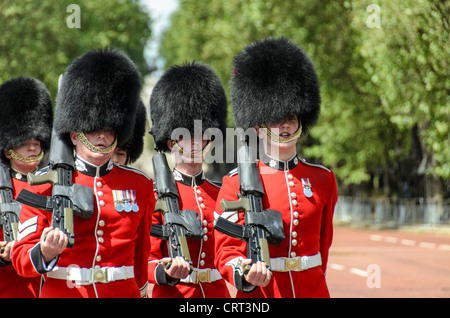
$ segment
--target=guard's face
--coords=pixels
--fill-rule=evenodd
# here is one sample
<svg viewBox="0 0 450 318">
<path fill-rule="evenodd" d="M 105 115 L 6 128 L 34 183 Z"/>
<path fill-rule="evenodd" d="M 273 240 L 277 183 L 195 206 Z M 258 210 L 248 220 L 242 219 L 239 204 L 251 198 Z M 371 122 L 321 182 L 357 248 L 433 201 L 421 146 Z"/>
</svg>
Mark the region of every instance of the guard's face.
<svg viewBox="0 0 450 318">
<path fill-rule="evenodd" d="M 14 149 L 17 153 L 27 158 L 34 158 L 38 156 L 41 152 L 41 143 L 40 141 L 35 139 L 31 139 L 22 144 L 15 148 Z"/>
<path fill-rule="evenodd" d="M 258 137 L 263 139 L 266 153 L 276 158 L 277 158 L 279 154 L 288 154 L 296 152 L 296 143 L 300 136 L 301 129 L 299 121 L 296 115 L 292 115 L 287 117 L 278 123 L 267 123 L 264 128 L 260 127 L 256 127 Z"/>
<path fill-rule="evenodd" d="M 70 135 L 73 144 L 74 144 L 77 154 L 83 159 L 93 164 L 98 166 L 102 165 L 108 161 L 113 155 L 114 151 L 103 153 L 94 152 L 87 148 L 79 138 L 75 132 L 71 132 Z M 115 139 L 115 133 L 111 130 L 106 130 L 104 131 L 99 131 L 87 133 L 84 134 L 85 136 L 92 145 L 100 149 L 105 149 L 109 147 L 114 143 Z"/>
<path fill-rule="evenodd" d="M 207 146 L 209 141 L 206 135 L 200 136 L 196 136 L 193 134 L 184 138 L 182 137 L 172 143 L 174 141 L 168 141 L 168 146 L 170 150 L 172 150 L 175 155 L 175 163 L 181 163 L 181 162 L 189 164 L 202 163 L 203 158 L 208 150 Z"/>
<path fill-rule="evenodd" d="M 293 115 L 286 118 L 280 122 L 278 123 L 274 123 L 268 124 L 266 125 L 269 130 L 273 133 L 280 137 L 287 138 L 291 136 L 296 132 L 299 127 L 299 123 L 298 119 L 296 115 Z"/>
<path fill-rule="evenodd" d="M 19 156 L 25 159 L 35 159 L 40 155 L 42 150 L 40 141 L 35 139 L 31 139 L 18 146 L 13 149 Z M 25 174 L 34 171 L 37 167 L 41 160 L 36 161 L 26 162 L 22 160 L 17 159 L 10 156 L 6 150 L 5 155 L 10 161 L 11 166 L 16 170 Z"/>
<path fill-rule="evenodd" d="M 193 138 L 196 136 L 191 135 L 191 138 L 187 138 L 179 139 L 177 142 L 182 149 L 186 152 L 192 154 L 198 153 L 199 152 L 203 150 L 206 145 L 208 141 L 203 135 L 202 138 Z"/>
<path fill-rule="evenodd" d="M 111 159 L 112 159 L 113 162 L 122 165 L 126 165 L 127 159 L 127 153 L 126 151 L 119 148 L 114 149 L 114 153 Z"/>
</svg>

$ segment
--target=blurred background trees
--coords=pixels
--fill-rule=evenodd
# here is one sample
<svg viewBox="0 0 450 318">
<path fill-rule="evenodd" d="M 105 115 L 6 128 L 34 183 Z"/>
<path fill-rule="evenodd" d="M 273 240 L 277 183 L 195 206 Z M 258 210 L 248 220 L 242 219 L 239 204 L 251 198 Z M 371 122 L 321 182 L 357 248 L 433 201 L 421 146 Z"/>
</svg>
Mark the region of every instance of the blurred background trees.
<svg viewBox="0 0 450 318">
<path fill-rule="evenodd" d="M 194 59 L 210 64 L 218 73 L 228 93 L 233 57 L 249 43 L 268 37 L 286 37 L 303 47 L 315 64 L 321 84 L 322 108 L 318 124 L 299 142 L 298 151 L 301 156 L 332 168 L 337 176 L 341 195 L 404 197 L 449 197 L 450 185 L 450 132 L 449 23 L 450 1 L 432 0 L 399 0 L 387 1 L 365 0 L 346 1 L 316 0 L 179 0 L 178 10 L 171 16 L 171 26 L 163 33 L 160 55 L 165 61 L 165 68 Z M 0 0 L 0 82 L 19 75 L 33 76 L 45 82 L 55 98 L 57 79 L 73 59 L 91 49 L 108 46 L 125 50 L 137 64 L 144 76 L 151 73 L 151 61 L 145 61 L 144 52 L 147 42 L 152 36 L 150 15 L 143 9 L 142 2 L 153 0 L 66 0 L 62 1 Z M 74 3 L 81 7 L 81 28 L 68 28 L 66 19 L 71 13 L 66 11 L 67 6 Z M 230 111 L 228 121 L 229 128 L 234 126 Z"/>
<path fill-rule="evenodd" d="M 104 0 L 91 1 L 87 0 L 42 0 L 38 1 L 30 0 L 0 0 L 0 83 L 17 76 L 31 76 L 41 80 L 48 86 L 53 100 L 56 96 L 58 79 L 72 61 L 89 50 L 105 47 L 113 47 L 125 50 L 138 66 L 143 74 L 149 73 L 149 69 L 143 55 L 144 48 L 148 39 L 151 35 L 149 15 L 139 6 L 138 1 Z M 80 9 L 80 28 L 68 28 L 67 20 L 75 12 L 66 8 L 72 4 L 77 4 Z"/>
<path fill-rule="evenodd" d="M 318 125 L 301 142 L 298 150 L 301 155 L 331 167 L 339 180 L 340 194 L 354 194 L 400 196 L 448 196 L 450 173 L 450 123 L 449 32 L 449 20 L 450 2 L 434 0 L 355 1 L 251 0 L 179 0 L 179 10 L 171 17 L 172 26 L 166 31 L 162 45 L 162 55 L 166 58 L 167 66 L 195 58 L 215 67 L 227 90 L 231 73 L 233 57 L 249 43 L 268 37 L 284 36 L 302 46 L 315 63 L 321 85 L 322 109 Z M 373 22 L 377 12 L 379 20 L 378 28 Z M 379 12 L 367 6 L 376 4 Z M 231 117 L 228 124 L 233 125 Z"/>
</svg>

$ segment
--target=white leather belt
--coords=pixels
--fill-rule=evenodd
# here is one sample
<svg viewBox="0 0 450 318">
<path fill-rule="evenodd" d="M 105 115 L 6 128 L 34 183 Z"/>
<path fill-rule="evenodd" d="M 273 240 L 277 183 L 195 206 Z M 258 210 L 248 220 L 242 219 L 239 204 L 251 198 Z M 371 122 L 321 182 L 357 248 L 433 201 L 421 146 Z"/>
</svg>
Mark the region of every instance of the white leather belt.
<svg viewBox="0 0 450 318">
<path fill-rule="evenodd" d="M 53 270 L 47 273 L 47 277 L 51 278 L 64 280 L 71 281 L 77 284 L 82 285 L 87 285 L 95 283 L 107 283 L 119 280 L 126 280 L 134 277 L 134 266 L 90 268 L 68 267 L 60 267 L 56 266 Z"/>
<path fill-rule="evenodd" d="M 282 272 L 291 271 L 302 271 L 322 265 L 322 261 L 321 257 L 320 252 L 317 254 L 312 256 L 308 256 L 289 258 L 284 257 L 272 258 L 270 259 L 272 271 Z"/>
<path fill-rule="evenodd" d="M 217 269 L 194 269 L 190 275 L 188 275 L 185 279 L 181 279 L 180 281 L 186 283 L 191 283 L 195 284 L 202 283 L 211 283 L 218 280 L 222 279 L 221 275 L 220 274 Z"/>
</svg>

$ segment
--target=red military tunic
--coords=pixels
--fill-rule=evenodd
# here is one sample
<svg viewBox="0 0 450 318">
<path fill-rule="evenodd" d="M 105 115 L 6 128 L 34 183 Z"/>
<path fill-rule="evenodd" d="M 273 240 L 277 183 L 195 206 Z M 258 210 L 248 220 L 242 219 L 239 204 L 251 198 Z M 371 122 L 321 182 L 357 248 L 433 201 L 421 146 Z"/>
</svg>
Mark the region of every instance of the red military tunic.
<svg viewBox="0 0 450 318">
<path fill-rule="evenodd" d="M 23 277 L 18 275 L 12 264 L 6 264 L 0 267 L 0 298 L 35 298 L 39 296 L 39 290 L 41 279 L 41 277 Z M 22 189 L 27 189 L 32 191 L 32 186 L 27 182 L 27 178 L 26 176 L 11 169 L 12 182 L 13 188 L 13 197 L 15 200 Z M 0 229 L 0 241 L 4 241 L 3 233 L 3 229 Z"/>
<path fill-rule="evenodd" d="M 238 291 L 236 297 L 250 297 L 254 298 L 263 297 L 271 298 L 276 297 L 286 298 L 297 297 L 329 297 L 325 276 L 329 249 L 331 244 L 333 231 L 332 220 L 335 204 L 337 200 L 337 188 L 334 174 L 329 170 L 321 166 L 310 164 L 296 156 L 287 161 L 279 161 L 265 156 L 258 164 L 265 193 L 263 204 L 264 209 L 276 210 L 282 213 L 285 239 L 279 246 L 269 244 L 269 250 L 273 276 L 268 286 L 264 288 L 253 286 L 245 282 L 242 287 L 244 291 L 253 291 L 249 293 Z M 235 268 L 239 268 L 238 262 L 239 258 L 247 258 L 246 242 L 226 235 L 216 230 L 216 264 L 222 276 L 233 285 L 237 286 L 234 277 Z M 239 190 L 239 180 L 237 172 L 224 177 L 222 187 L 217 200 L 216 210 L 220 216 L 239 224 L 244 224 L 243 212 L 227 211 L 223 212 L 220 205 L 220 199 L 236 201 Z M 308 264 L 308 269 L 299 271 L 299 264 Z M 299 260 L 305 256 L 311 257 Z"/>
<path fill-rule="evenodd" d="M 52 213 L 47 212 L 24 205 L 21 212 L 19 240 L 14 249 L 12 262 L 21 276 L 31 277 L 46 273 L 46 280 L 40 297 L 82 297 L 86 298 L 127 297 L 139 297 L 145 295 L 147 284 L 147 263 L 149 247 L 149 219 L 154 210 L 155 201 L 153 193 L 153 181 L 136 170 L 121 166 L 116 166 L 111 161 L 100 167 L 94 166 L 78 158 L 76 162 L 77 171 L 73 172 L 73 182 L 79 184 L 91 187 L 94 193 L 94 212 L 92 218 L 84 219 L 74 215 L 75 244 L 72 249 L 66 248 L 59 257 L 46 265 L 41 255 L 39 239 L 44 228 L 51 223 Z M 51 189 L 46 184 L 38 193 L 51 196 Z M 139 207 L 138 212 L 130 209 L 135 204 Z M 122 208 L 128 207 L 128 212 Z"/>
<path fill-rule="evenodd" d="M 155 284 L 152 293 L 152 297 L 157 298 L 172 298 L 176 297 L 183 298 L 209 298 L 216 297 L 220 298 L 229 297 L 228 289 L 225 282 L 220 276 L 214 265 L 214 212 L 216 199 L 220 188 L 204 178 L 203 171 L 195 176 L 186 175 L 175 169 L 174 172 L 178 192 L 180 197 L 179 204 L 181 210 L 193 210 L 197 212 L 202 223 L 204 235 L 203 240 L 199 240 L 187 239 L 191 258 L 195 269 L 187 280 L 183 280 L 174 286 L 167 281 L 163 267 L 158 263 L 162 258 L 168 256 L 167 242 L 151 236 L 151 249 L 149 259 L 149 283 Z M 155 224 L 163 224 L 163 216 L 159 213 L 154 213 L 152 222 Z M 207 279 L 215 281 L 210 282 L 206 282 Z"/>
</svg>

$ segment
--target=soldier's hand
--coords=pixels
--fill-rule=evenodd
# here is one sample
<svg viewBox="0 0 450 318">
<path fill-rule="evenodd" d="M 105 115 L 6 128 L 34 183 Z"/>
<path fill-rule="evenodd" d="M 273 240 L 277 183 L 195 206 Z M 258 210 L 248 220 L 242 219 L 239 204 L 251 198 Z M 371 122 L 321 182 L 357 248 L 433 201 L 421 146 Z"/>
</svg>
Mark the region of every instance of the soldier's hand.
<svg viewBox="0 0 450 318">
<path fill-rule="evenodd" d="M 62 252 L 66 247 L 68 243 L 68 237 L 61 231 L 57 228 L 53 230 L 53 227 L 45 228 L 41 236 L 40 241 L 41 252 L 44 259 L 47 264 L 52 260 L 58 255 L 62 253 Z"/>
<path fill-rule="evenodd" d="M 12 249 L 15 242 L 15 241 L 8 242 L 4 241 L 0 241 L 0 248 L 1 246 L 0 252 L 1 250 L 0 257 L 6 262 L 10 262 L 12 261 L 11 256 L 12 258 Z"/>
<path fill-rule="evenodd" d="M 248 273 L 244 276 L 246 281 L 251 284 L 257 286 L 266 287 L 269 283 L 272 276 L 272 272 L 268 269 L 267 268 L 264 262 L 259 262 L 258 260 L 258 262 L 251 265 L 251 268 Z M 246 265 L 250 265 L 252 261 L 250 260 L 252 259 L 246 259 L 242 261 L 241 265 L 244 269 Z"/>
<path fill-rule="evenodd" d="M 163 258 L 162 260 L 162 264 L 165 268 L 165 270 L 166 274 L 173 278 L 178 279 L 183 279 L 187 277 L 189 275 L 190 271 L 190 264 L 183 258 L 179 256 L 178 256 L 174 258 Z M 168 265 L 170 262 L 170 267 L 165 265 Z"/>
</svg>

